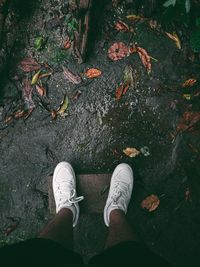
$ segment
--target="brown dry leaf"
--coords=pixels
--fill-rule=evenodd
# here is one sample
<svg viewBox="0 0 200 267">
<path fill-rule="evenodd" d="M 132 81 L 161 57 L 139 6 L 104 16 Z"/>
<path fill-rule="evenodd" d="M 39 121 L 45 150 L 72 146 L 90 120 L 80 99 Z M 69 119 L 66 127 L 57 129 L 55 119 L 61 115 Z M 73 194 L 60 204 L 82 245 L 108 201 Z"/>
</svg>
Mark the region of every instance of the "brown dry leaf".
<svg viewBox="0 0 200 267">
<path fill-rule="evenodd" d="M 151 63 L 151 57 L 150 57 L 145 49 L 141 47 L 136 46 L 137 51 L 142 62 L 144 66 L 147 69 L 148 75 L 151 71 L 152 66 Z"/>
<path fill-rule="evenodd" d="M 36 84 L 36 89 L 39 95 L 42 96 L 46 96 L 46 88 L 42 85 L 40 85 Z"/>
<path fill-rule="evenodd" d="M 41 65 L 33 58 L 26 58 L 24 59 L 20 62 L 18 66 L 25 72 L 30 72 L 39 70 L 41 67 Z"/>
<path fill-rule="evenodd" d="M 146 18 L 136 15 L 132 14 L 134 15 L 130 15 L 126 16 L 126 18 L 132 21 L 141 20 L 139 19 L 144 19 Z"/>
<path fill-rule="evenodd" d="M 13 120 L 13 116 L 11 115 L 7 116 L 4 120 L 4 123 L 9 123 Z"/>
<path fill-rule="evenodd" d="M 37 80 L 51 76 L 53 73 L 51 70 L 50 72 L 44 73 L 39 75 L 39 79 Z"/>
<path fill-rule="evenodd" d="M 155 195 L 153 194 L 151 195 L 146 198 L 141 202 L 141 206 L 143 209 L 147 209 L 150 212 L 154 211 L 155 210 L 156 210 L 160 203 L 160 201 L 158 197 Z"/>
<path fill-rule="evenodd" d="M 114 26 L 116 27 L 114 28 L 118 31 L 125 32 L 129 31 L 129 26 L 125 23 L 122 21 L 117 21 Z"/>
<path fill-rule="evenodd" d="M 181 49 L 181 44 L 180 40 L 178 36 L 174 31 L 173 34 L 166 32 L 165 32 L 169 38 L 173 40 L 175 43 L 178 49 Z"/>
<path fill-rule="evenodd" d="M 200 121 L 200 112 L 190 111 L 188 111 L 184 113 L 182 118 L 180 122 L 177 127 L 177 133 L 183 132 L 191 130 L 193 130 L 194 125 Z"/>
<path fill-rule="evenodd" d="M 157 21 L 152 19 L 149 21 L 150 28 L 152 29 L 156 29 L 158 25 Z"/>
<path fill-rule="evenodd" d="M 196 79 L 192 78 L 191 78 L 187 80 L 182 84 L 182 87 L 187 87 L 192 86 L 198 81 Z"/>
<path fill-rule="evenodd" d="M 63 46 L 65 50 L 69 49 L 71 46 L 71 41 L 69 37 L 68 36 L 64 42 Z"/>
<path fill-rule="evenodd" d="M 23 81 L 23 85 L 22 89 L 23 93 L 23 98 L 26 105 L 28 109 L 28 110 L 32 110 L 35 106 L 33 101 L 32 98 L 32 92 L 33 88 L 32 88 L 30 80 L 27 78 L 26 77 Z"/>
<path fill-rule="evenodd" d="M 129 47 L 127 46 L 122 42 L 117 42 L 115 43 L 109 48 L 108 52 L 108 56 L 111 60 L 116 61 L 121 59 L 130 55 Z"/>
<path fill-rule="evenodd" d="M 136 148 L 132 148 L 128 147 L 127 148 L 123 150 L 124 154 L 125 154 L 130 157 L 133 158 L 131 157 L 135 157 L 139 155 L 140 154 L 140 150 L 139 152 Z"/>
<path fill-rule="evenodd" d="M 51 112 L 51 116 L 54 121 L 57 117 L 57 111 L 53 110 Z"/>
<path fill-rule="evenodd" d="M 24 117 L 26 113 L 25 114 L 24 110 L 20 110 L 14 113 L 14 118 L 17 118 L 15 119 L 19 118 Z"/>
<path fill-rule="evenodd" d="M 82 93 L 81 92 L 79 89 L 78 91 L 76 91 L 74 95 L 72 97 L 72 101 L 74 101 L 78 100 L 78 99 Z"/>
<path fill-rule="evenodd" d="M 80 76 L 73 73 L 68 69 L 67 68 L 63 66 L 63 73 L 65 78 L 70 82 L 74 84 L 79 84 L 83 81 L 82 80 Z"/>
<path fill-rule="evenodd" d="M 116 100 L 119 100 L 122 96 L 123 92 L 124 84 L 122 84 L 117 88 L 116 93 Z"/>
<path fill-rule="evenodd" d="M 88 69 L 85 73 L 85 75 L 88 76 L 86 77 L 90 79 L 98 77 L 102 75 L 102 71 L 98 69 L 92 68 Z"/>
</svg>

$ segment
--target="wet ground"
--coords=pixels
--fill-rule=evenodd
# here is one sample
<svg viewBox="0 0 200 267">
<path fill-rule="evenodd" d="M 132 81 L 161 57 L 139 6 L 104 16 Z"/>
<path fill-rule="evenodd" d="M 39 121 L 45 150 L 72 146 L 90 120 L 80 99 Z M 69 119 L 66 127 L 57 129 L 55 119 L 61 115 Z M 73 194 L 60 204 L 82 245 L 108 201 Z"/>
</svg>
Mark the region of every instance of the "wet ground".
<svg viewBox="0 0 200 267">
<path fill-rule="evenodd" d="M 189 101 L 183 98 L 181 85 L 186 79 L 199 76 L 199 66 L 197 61 L 188 59 L 185 47 L 181 50 L 160 30 L 150 28 L 146 20 L 140 21 L 133 25 L 135 31 L 133 42 L 146 49 L 151 56 L 159 61 L 152 61 L 152 73 L 148 75 L 138 56 L 133 55 L 113 63 L 107 56 L 108 48 L 116 41 L 128 42 L 130 37 L 129 33 L 117 33 L 113 28 L 113 22 L 118 18 L 135 12 L 121 9 L 113 10 L 110 4 L 102 5 L 101 16 L 95 13 L 94 17 L 99 18 L 94 24 L 92 30 L 92 41 L 86 63 L 80 65 L 61 47 L 65 38 L 64 19 L 68 14 L 67 1 L 39 1 L 28 9 L 25 1 L 22 12 L 26 9 L 27 19 L 20 19 L 20 15 L 7 33 L 7 42 L 0 55 L 9 54 L 5 61 L 1 60 L 1 102 L 0 161 L 1 165 L 0 176 L 0 230 L 0 244 L 4 245 L 36 236 L 38 232 L 50 218 L 48 207 L 48 196 L 45 189 L 48 175 L 52 173 L 57 163 L 64 160 L 71 163 L 77 173 L 97 173 L 112 172 L 117 163 L 126 162 L 133 167 L 135 175 L 135 185 L 129 213 L 129 218 L 141 240 L 154 251 L 163 256 L 176 266 L 198 266 L 198 253 L 200 246 L 200 218 L 198 197 L 200 192 L 199 173 L 199 132 L 179 134 L 173 137 L 183 112 L 189 110 L 199 111 L 199 100 Z M 41 62 L 48 62 L 54 70 L 54 74 L 44 82 L 48 90 L 47 97 L 54 109 L 58 108 L 65 94 L 70 98 L 66 117 L 52 120 L 51 115 L 41 103 L 41 99 L 34 93 L 33 100 L 36 107 L 27 119 L 22 118 L 5 123 L 5 116 L 20 105 L 22 90 L 21 82 L 25 74 L 19 71 L 17 64 L 25 57 L 32 57 Z M 87 258 L 102 249 L 106 233 L 102 218 L 95 214 L 89 218 L 84 214 L 76 231 L 76 249 L 84 254 Z M 63 64 L 75 73 L 80 74 L 92 67 L 102 70 L 102 76 L 78 86 L 68 82 L 64 77 L 62 68 Z M 115 92 L 123 79 L 123 72 L 126 65 L 131 65 L 134 71 L 136 82 L 118 102 L 115 98 Z M 141 201 L 152 193 L 160 197 L 160 204 L 156 211 L 150 212 L 141 209 Z M 135 158 L 129 158 L 122 151 L 127 147 L 135 147 L 139 149 L 145 146 L 149 148 L 150 156 L 139 155 Z M 34 44 L 35 39 L 43 34 L 47 41 L 45 47 L 40 51 L 36 51 Z M 16 222 L 20 222 L 16 229 L 7 236 L 5 230 Z M 74 102 L 71 98 L 77 90 L 82 91 L 79 99 Z M 99 8 L 94 8 L 93 12 L 99 12 Z M 97 224 L 100 231 L 95 232 Z M 54 22 L 61 17 L 60 23 Z M 9 69 L 9 77 L 5 76 Z M 185 197 L 189 191 L 189 198 Z"/>
</svg>

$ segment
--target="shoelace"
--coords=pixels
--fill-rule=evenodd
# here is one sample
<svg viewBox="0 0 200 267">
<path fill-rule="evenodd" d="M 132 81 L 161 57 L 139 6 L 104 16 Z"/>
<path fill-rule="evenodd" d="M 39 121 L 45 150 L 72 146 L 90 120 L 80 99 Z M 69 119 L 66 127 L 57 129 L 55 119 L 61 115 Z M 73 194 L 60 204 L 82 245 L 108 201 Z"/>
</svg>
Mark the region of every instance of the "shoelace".
<svg viewBox="0 0 200 267">
<path fill-rule="evenodd" d="M 67 191 L 69 190 L 68 187 L 72 188 L 72 190 L 71 188 L 70 195 L 65 196 L 67 195 L 64 194 L 64 196 L 61 191 L 60 186 L 58 186 L 59 196 L 60 205 L 67 204 L 67 203 L 72 204 L 78 203 L 79 202 L 83 200 L 84 198 L 83 196 L 77 197 L 75 197 L 76 193 L 76 190 L 74 189 L 72 187 L 72 183 L 70 182 L 65 181 L 65 186 L 67 187 Z M 64 188 L 64 185 L 63 186 Z"/>
<path fill-rule="evenodd" d="M 123 192 L 125 195 L 128 189 L 128 187 L 127 189 L 128 185 L 124 185 L 120 184 L 119 186 L 119 182 L 117 183 L 116 184 L 114 188 L 113 195 L 111 196 L 111 200 L 113 204 L 113 205 L 117 206 L 118 205 L 118 201 L 120 197 L 123 201 L 123 204 L 125 208 L 126 206 L 126 202 L 124 197 L 123 196 Z"/>
</svg>

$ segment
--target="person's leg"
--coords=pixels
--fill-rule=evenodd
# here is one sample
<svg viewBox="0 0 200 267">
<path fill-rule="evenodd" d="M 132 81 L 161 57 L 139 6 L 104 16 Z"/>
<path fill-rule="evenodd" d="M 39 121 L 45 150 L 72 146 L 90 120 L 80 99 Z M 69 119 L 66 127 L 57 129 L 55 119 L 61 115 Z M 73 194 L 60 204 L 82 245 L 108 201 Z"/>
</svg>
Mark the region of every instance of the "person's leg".
<svg viewBox="0 0 200 267">
<path fill-rule="evenodd" d="M 130 225 L 127 220 L 124 212 L 118 209 L 114 209 L 116 210 L 112 210 L 110 214 L 110 221 L 107 240 L 106 239 L 105 249 L 112 247 L 117 244 L 122 242 L 129 241 L 134 241 L 137 239 L 136 238 L 131 226 Z"/>
<path fill-rule="evenodd" d="M 52 240 L 57 242 L 66 248 L 71 249 L 73 248 L 73 226 L 75 227 L 78 221 L 79 215 L 79 209 L 78 202 L 84 198 L 82 197 L 77 198 L 76 193 L 76 179 L 74 171 L 72 167 L 69 163 L 65 162 L 60 162 L 57 166 L 54 171 L 53 180 L 53 189 L 56 207 L 56 215 L 42 231 L 39 235 L 39 238 L 43 238 Z"/>
<path fill-rule="evenodd" d="M 72 211 L 66 208 L 62 208 L 55 216 L 45 227 L 41 232 L 38 237 L 40 238 L 49 239 L 55 241 L 60 244 L 64 247 L 70 249 L 74 248 L 73 247 L 73 228 L 72 224 L 73 220 L 73 215 Z"/>
</svg>

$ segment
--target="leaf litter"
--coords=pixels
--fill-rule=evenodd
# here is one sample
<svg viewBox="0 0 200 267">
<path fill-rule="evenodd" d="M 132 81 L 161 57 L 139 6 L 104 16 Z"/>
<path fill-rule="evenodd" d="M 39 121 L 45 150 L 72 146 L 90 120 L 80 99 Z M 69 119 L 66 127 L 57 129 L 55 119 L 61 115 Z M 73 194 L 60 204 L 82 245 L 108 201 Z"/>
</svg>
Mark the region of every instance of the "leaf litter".
<svg viewBox="0 0 200 267">
<path fill-rule="evenodd" d="M 157 196 L 153 194 L 149 196 L 144 199 L 141 203 L 141 207 L 144 209 L 146 209 L 150 212 L 155 211 L 158 207 L 160 203 L 160 201 L 158 197 L 159 196 Z"/>
</svg>

